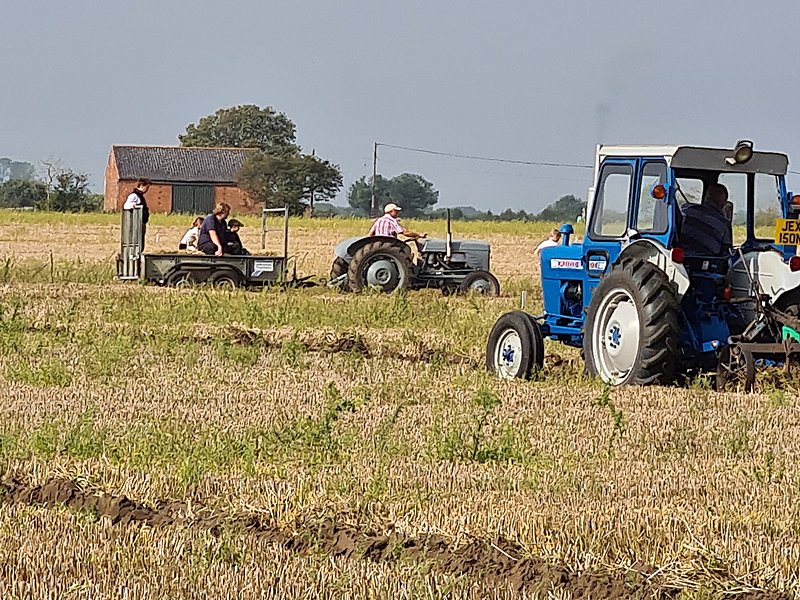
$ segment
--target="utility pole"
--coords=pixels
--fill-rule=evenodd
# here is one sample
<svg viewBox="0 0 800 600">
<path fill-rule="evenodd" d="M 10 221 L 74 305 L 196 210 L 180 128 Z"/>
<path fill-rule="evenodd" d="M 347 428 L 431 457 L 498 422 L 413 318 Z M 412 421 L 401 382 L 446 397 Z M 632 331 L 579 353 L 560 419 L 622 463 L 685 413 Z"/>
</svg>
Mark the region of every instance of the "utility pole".
<svg viewBox="0 0 800 600">
<path fill-rule="evenodd" d="M 376 207 L 376 200 L 375 193 L 376 187 L 377 165 L 377 161 L 378 143 L 374 141 L 373 156 L 373 164 L 371 194 L 371 205 L 370 216 L 372 217 L 376 216 L 377 212 Z"/>
</svg>

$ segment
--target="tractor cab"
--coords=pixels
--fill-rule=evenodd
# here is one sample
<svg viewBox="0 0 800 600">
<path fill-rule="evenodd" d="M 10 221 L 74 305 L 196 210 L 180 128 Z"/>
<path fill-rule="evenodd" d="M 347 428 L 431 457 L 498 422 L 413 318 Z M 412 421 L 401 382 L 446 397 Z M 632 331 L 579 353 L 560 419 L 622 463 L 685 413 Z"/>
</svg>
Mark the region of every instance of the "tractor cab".
<svg viewBox="0 0 800 600">
<path fill-rule="evenodd" d="M 614 384 L 672 381 L 679 372 L 714 370 L 721 352 L 754 321 L 760 297 L 768 293 L 770 303 L 785 307 L 800 305 L 800 258 L 795 258 L 800 240 L 800 198 L 787 193 L 784 178 L 789 164 L 786 154 L 755 151 L 751 142 L 741 141 L 732 149 L 685 146 L 597 146 L 594 185 L 590 188 L 584 240 L 572 244 L 570 225 L 562 226 L 562 244 L 541 250 L 544 315 L 533 320 L 543 337 L 583 348 L 589 371 Z M 498 366 L 509 352 L 491 355 L 491 337 L 486 363 L 504 376 L 516 376 L 513 362 Z"/>
</svg>

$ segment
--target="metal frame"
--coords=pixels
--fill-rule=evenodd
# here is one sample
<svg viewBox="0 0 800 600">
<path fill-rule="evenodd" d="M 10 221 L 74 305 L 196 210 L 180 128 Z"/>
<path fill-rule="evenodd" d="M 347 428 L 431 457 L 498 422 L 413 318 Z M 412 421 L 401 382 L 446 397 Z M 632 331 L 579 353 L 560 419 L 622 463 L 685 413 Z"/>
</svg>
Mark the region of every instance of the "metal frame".
<svg viewBox="0 0 800 600">
<path fill-rule="evenodd" d="M 288 235 L 289 213 L 289 206 L 285 206 L 281 208 L 262 208 L 261 227 L 261 249 L 266 251 L 266 236 L 269 231 L 277 231 L 278 229 L 268 227 L 268 214 L 283 214 L 283 256 L 288 259 Z"/>
<path fill-rule="evenodd" d="M 123 209 L 121 213 L 120 236 L 120 253 L 117 258 L 117 277 L 122 280 L 138 280 L 142 271 L 142 216 L 142 209 Z"/>
</svg>

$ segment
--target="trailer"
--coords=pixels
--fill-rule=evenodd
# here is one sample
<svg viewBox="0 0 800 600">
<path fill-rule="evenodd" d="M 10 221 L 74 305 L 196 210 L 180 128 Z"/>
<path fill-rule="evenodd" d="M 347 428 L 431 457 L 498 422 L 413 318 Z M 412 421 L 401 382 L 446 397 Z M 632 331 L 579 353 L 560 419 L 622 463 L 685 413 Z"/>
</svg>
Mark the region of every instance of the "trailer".
<svg viewBox="0 0 800 600">
<path fill-rule="evenodd" d="M 288 256 L 288 207 L 262 210 L 262 251 L 265 251 L 268 216 L 275 215 L 283 217 L 283 234 L 282 255 L 229 255 L 217 256 L 188 251 L 142 253 L 142 234 L 143 228 L 141 210 L 123 210 L 121 218 L 121 246 L 117 261 L 117 277 L 121 280 L 139 280 L 160 285 L 179 287 L 207 284 L 220 288 L 261 287 L 269 285 L 309 285 L 308 277 L 300 279 L 296 277 L 295 258 Z M 290 262 L 294 271 L 289 275 Z"/>
</svg>

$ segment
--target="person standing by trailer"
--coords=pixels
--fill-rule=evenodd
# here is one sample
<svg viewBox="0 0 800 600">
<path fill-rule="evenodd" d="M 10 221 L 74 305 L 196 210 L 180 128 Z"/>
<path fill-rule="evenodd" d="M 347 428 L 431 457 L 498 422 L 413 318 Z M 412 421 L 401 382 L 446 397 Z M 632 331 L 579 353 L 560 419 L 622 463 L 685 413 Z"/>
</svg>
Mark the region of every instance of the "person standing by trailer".
<svg viewBox="0 0 800 600">
<path fill-rule="evenodd" d="M 231 207 L 226 203 L 218 203 L 214 208 L 213 212 L 205 217 L 201 226 L 198 239 L 198 249 L 206 255 L 222 256 L 224 252 L 227 227 L 226 220 L 230 213 Z"/>
<path fill-rule="evenodd" d="M 142 221 L 140 247 L 140 252 L 143 252 L 145 245 L 145 240 L 146 226 L 149 220 L 149 208 L 146 201 L 145 196 L 151 185 L 150 181 L 146 179 L 139 179 L 132 193 L 127 198 L 123 206 L 123 210 L 135 210 L 139 209 L 142 211 L 141 216 Z"/>
</svg>

